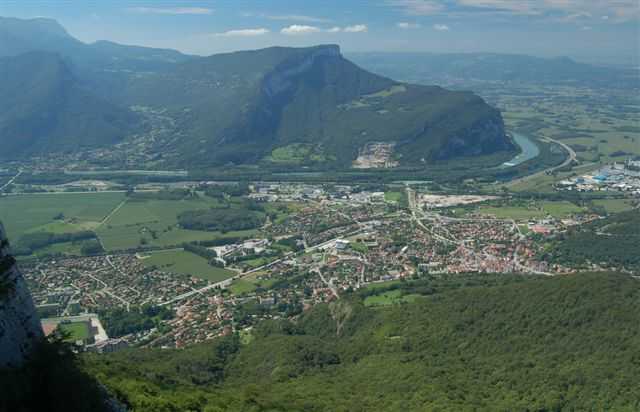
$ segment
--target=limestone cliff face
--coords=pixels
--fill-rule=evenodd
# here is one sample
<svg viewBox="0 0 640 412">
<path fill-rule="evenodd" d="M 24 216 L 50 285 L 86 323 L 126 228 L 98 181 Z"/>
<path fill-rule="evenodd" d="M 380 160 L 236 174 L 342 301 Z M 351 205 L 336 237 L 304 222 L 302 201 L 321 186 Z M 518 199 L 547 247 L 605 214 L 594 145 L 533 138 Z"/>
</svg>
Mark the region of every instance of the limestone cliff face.
<svg viewBox="0 0 640 412">
<path fill-rule="evenodd" d="M 36 313 L 33 301 L 24 279 L 17 267 L 13 258 L 10 254 L 8 242 L 4 228 L 0 222 L 0 368 L 18 366 L 22 364 L 37 341 L 43 337 L 43 333 L 39 319 Z"/>
</svg>

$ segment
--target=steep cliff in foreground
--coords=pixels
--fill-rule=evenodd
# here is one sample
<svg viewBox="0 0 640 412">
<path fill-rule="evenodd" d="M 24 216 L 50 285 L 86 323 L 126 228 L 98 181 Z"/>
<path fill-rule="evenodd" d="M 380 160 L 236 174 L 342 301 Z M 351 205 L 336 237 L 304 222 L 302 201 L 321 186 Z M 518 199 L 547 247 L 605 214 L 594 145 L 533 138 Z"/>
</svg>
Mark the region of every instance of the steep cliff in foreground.
<svg viewBox="0 0 640 412">
<path fill-rule="evenodd" d="M 25 281 L 15 264 L 15 260 L 9 253 L 8 241 L 5 234 L 4 228 L 0 222 L 0 368 L 20 366 L 25 360 L 43 334 L 39 319 L 36 313 L 33 302 Z"/>
<path fill-rule="evenodd" d="M 71 345 L 56 339 L 44 339 L 42 329 L 28 288 L 10 253 L 5 230 L 0 222 L 0 412 L 38 412 L 42 411 L 57 412 L 77 411 L 106 412 L 123 412 L 126 408 L 109 397 L 102 386 L 94 379 L 78 368 L 78 360 Z"/>
</svg>

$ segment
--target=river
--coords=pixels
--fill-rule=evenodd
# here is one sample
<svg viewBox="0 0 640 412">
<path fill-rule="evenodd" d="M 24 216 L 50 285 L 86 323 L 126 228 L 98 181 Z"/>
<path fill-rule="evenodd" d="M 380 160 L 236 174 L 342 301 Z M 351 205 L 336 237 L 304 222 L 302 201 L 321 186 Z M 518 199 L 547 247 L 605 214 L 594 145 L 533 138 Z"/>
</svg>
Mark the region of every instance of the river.
<svg viewBox="0 0 640 412">
<path fill-rule="evenodd" d="M 538 147 L 531 139 L 526 136 L 517 133 L 513 133 L 512 135 L 515 142 L 521 149 L 521 153 L 520 153 L 512 159 L 502 164 L 500 168 L 506 168 L 515 166 L 532 159 L 538 156 L 540 152 Z"/>
</svg>

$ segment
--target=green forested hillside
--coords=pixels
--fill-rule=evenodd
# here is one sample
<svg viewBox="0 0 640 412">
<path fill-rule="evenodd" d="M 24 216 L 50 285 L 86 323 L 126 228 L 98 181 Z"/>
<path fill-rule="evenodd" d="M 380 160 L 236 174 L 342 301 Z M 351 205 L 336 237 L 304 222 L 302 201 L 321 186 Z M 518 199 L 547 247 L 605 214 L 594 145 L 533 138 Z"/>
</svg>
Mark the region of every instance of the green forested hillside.
<svg viewBox="0 0 640 412">
<path fill-rule="evenodd" d="M 361 295 L 348 296 L 333 304 L 317 306 L 295 323 L 284 321 L 265 322 L 254 331 L 249 344 L 234 335 L 184 350 L 130 350 L 106 356 L 86 356 L 83 367 L 105 384 L 115 395 L 137 411 L 431 411 L 637 411 L 640 407 L 640 282 L 628 276 L 613 274 L 589 274 L 550 278 L 488 277 L 456 278 L 404 284 L 402 293 L 424 294 L 413 303 L 379 308 L 364 308 Z"/>
<path fill-rule="evenodd" d="M 43 52 L 31 52 L 15 57 L 0 58 L 0 158 L 16 158 L 26 155 L 34 155 L 56 151 L 75 150 L 116 143 L 136 129 L 138 118 L 127 109 L 120 108 L 97 97 L 80 87 L 68 64 L 59 55 Z"/>
<path fill-rule="evenodd" d="M 546 250 L 547 258 L 556 262 L 576 267 L 588 267 L 593 264 L 609 268 L 622 268 L 634 271 L 640 271 L 640 210 L 635 209 L 630 211 L 622 212 L 594 222 L 574 228 L 561 236 L 549 244 Z"/>
</svg>

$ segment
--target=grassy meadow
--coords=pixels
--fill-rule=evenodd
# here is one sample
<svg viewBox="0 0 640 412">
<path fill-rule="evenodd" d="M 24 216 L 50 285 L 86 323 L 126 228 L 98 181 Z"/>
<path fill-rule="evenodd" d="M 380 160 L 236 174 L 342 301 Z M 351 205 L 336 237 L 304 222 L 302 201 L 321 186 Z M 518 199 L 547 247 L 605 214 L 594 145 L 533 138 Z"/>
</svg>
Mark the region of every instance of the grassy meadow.
<svg viewBox="0 0 640 412">
<path fill-rule="evenodd" d="M 255 231 L 251 230 L 226 232 L 228 233 L 181 229 L 178 225 L 178 215 L 184 212 L 194 210 L 207 209 L 217 204 L 216 200 L 205 197 L 201 197 L 193 199 L 173 200 L 129 200 L 120 208 L 102 225 L 98 228 L 97 232 L 106 250 L 119 250 L 133 248 L 146 245 L 160 247 L 179 245 L 186 242 L 209 240 L 223 237 L 246 236 L 254 235 Z"/>
<path fill-rule="evenodd" d="M 30 233 L 40 231 L 58 233 L 68 233 L 95 229 L 105 217 L 123 201 L 125 197 L 123 193 L 61 193 L 59 194 L 32 194 L 0 197 L 0 218 L 9 234 L 10 238 L 15 239 L 26 233 Z M 64 215 L 64 221 L 53 219 L 60 214 Z"/>
<path fill-rule="evenodd" d="M 549 216 L 557 218 L 565 218 L 578 213 L 584 212 L 585 208 L 580 207 L 568 201 L 541 201 L 523 205 L 482 206 L 472 211 L 478 213 L 485 215 L 490 215 L 500 219 L 524 220 L 542 218 Z"/>
<path fill-rule="evenodd" d="M 204 258 L 189 252 L 181 250 L 169 250 L 171 251 L 156 252 L 143 257 L 143 264 L 149 267 L 155 267 L 161 270 L 181 274 L 189 275 L 213 282 L 221 281 L 229 278 L 233 276 L 235 272 L 222 268 L 212 267 Z"/>
</svg>

